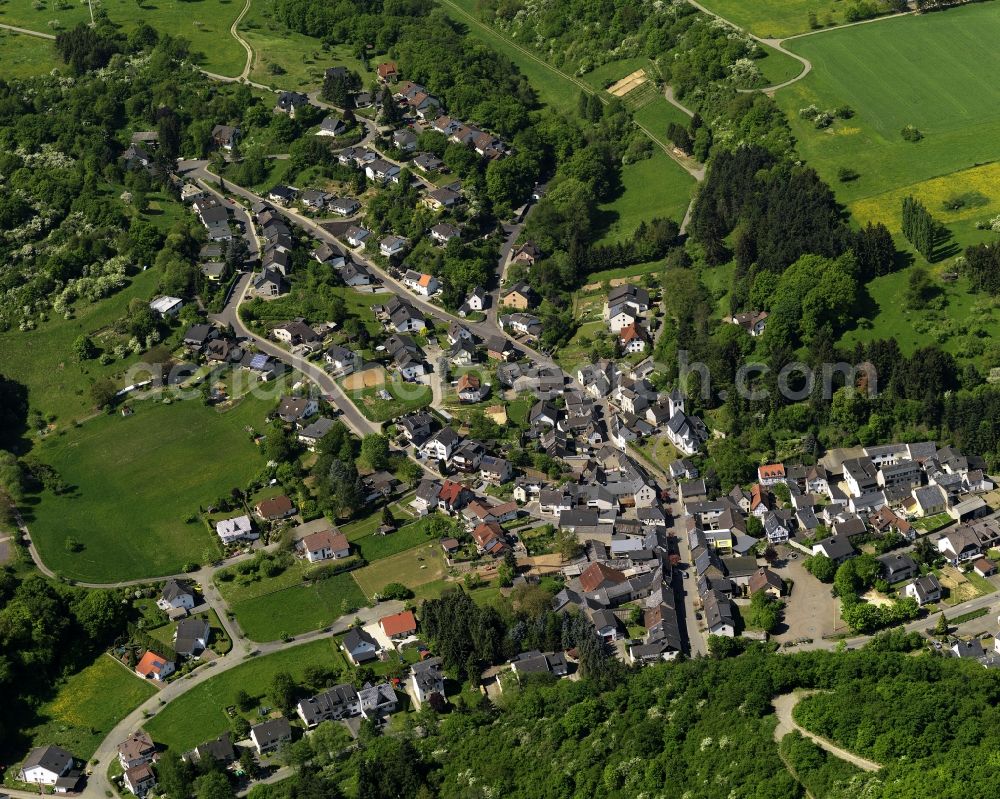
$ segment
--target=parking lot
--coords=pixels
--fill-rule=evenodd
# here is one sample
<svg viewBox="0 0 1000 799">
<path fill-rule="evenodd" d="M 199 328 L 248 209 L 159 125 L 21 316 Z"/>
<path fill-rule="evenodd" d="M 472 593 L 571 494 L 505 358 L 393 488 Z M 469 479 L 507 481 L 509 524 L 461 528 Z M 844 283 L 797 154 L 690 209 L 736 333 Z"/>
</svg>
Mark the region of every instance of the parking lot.
<svg viewBox="0 0 1000 799">
<path fill-rule="evenodd" d="M 839 604 L 831 594 L 831 586 L 822 583 L 806 571 L 802 564 L 804 556 L 787 547 L 781 547 L 780 558 L 772 567 L 781 577 L 794 583 L 791 594 L 785 601 L 784 622 L 771 638 L 780 643 L 807 638 L 817 641 L 826 635 L 847 631 L 847 627 L 839 617 Z"/>
</svg>

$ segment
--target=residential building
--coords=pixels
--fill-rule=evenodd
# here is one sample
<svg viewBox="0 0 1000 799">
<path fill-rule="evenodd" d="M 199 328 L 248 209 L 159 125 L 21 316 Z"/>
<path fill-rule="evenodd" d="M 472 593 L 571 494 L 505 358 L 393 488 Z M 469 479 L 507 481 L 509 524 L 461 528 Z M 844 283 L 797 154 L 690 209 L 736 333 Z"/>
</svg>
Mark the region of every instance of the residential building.
<svg viewBox="0 0 1000 799">
<path fill-rule="evenodd" d="M 350 546 L 348 540 L 344 534 L 335 530 L 323 530 L 305 536 L 299 542 L 299 548 L 309 562 L 313 563 L 331 559 L 340 559 L 350 556 Z"/>
<path fill-rule="evenodd" d="M 117 746 L 118 760 L 123 770 L 151 762 L 155 759 L 156 747 L 151 737 L 145 732 L 140 730 L 132 733 L 122 742 Z"/>
<path fill-rule="evenodd" d="M 282 745 L 292 740 L 292 729 L 288 720 L 283 715 L 251 727 L 250 737 L 259 755 L 266 754 L 275 751 Z"/>
<path fill-rule="evenodd" d="M 157 606 L 168 614 L 172 611 L 184 611 L 192 609 L 195 605 L 195 598 L 192 590 L 172 577 L 165 584 L 160 596 L 157 600 Z"/>
<path fill-rule="evenodd" d="M 162 682 L 171 674 L 175 671 L 175 666 L 173 662 L 167 659 L 151 650 L 148 650 L 139 661 L 135 668 L 135 673 L 142 678 Z"/>
<path fill-rule="evenodd" d="M 361 665 L 378 658 L 381 650 L 377 642 L 369 633 L 358 627 L 352 627 L 342 639 L 341 647 L 354 665 Z"/>
<path fill-rule="evenodd" d="M 432 696 L 436 694 L 443 700 L 445 694 L 443 665 L 440 657 L 433 657 L 416 663 L 411 666 L 410 682 L 417 705 L 421 706 L 430 700 Z"/>
<path fill-rule="evenodd" d="M 916 600 L 919 606 L 923 606 L 930 603 L 940 602 L 942 595 L 942 587 L 936 576 L 932 574 L 928 574 L 915 579 L 904 587 L 904 595 L 912 598 Z"/>
<path fill-rule="evenodd" d="M 405 610 L 395 614 L 383 617 L 379 621 L 379 625 L 385 635 L 393 640 L 400 639 L 404 639 L 415 634 L 417 630 L 417 622 L 413 612 L 409 610 Z"/>
</svg>

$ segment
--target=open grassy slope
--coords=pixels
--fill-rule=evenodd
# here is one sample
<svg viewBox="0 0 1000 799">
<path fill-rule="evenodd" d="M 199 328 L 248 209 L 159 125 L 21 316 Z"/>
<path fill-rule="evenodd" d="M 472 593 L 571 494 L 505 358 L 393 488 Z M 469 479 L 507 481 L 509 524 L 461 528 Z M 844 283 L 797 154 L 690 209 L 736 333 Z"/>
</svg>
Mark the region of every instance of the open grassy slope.
<svg viewBox="0 0 1000 799">
<path fill-rule="evenodd" d="M 81 427 L 45 440 L 33 452 L 39 460 L 54 467 L 62 479 L 76 490 L 60 497 L 45 491 L 36 505 L 27 507 L 32 535 L 46 564 L 61 574 L 83 581 L 105 582 L 178 573 L 187 562 L 200 562 L 207 548 L 215 548 L 215 539 L 199 519 L 189 524 L 184 520 L 234 487 L 243 486 L 263 466 L 263 458 L 243 427 L 250 425 L 260 428 L 275 400 L 248 397 L 223 414 L 194 399 L 169 404 L 139 403 L 132 417 L 116 415 L 98 416 Z M 83 544 L 83 551 L 69 552 L 64 544 L 69 536 Z"/>
</svg>

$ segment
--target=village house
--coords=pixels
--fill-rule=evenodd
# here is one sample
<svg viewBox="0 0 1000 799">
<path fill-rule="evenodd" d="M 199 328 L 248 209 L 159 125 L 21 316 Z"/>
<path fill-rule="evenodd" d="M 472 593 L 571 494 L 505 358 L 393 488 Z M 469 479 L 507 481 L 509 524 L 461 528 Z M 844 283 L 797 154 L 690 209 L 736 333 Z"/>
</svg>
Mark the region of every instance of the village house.
<svg viewBox="0 0 1000 799">
<path fill-rule="evenodd" d="M 766 311 L 752 311 L 736 314 L 724 318 L 723 322 L 737 325 L 744 329 L 750 336 L 757 337 L 763 334 L 766 326 L 766 321 L 769 315 Z"/>
<path fill-rule="evenodd" d="M 182 615 L 195 606 L 195 598 L 193 592 L 187 587 L 175 579 L 170 579 L 165 584 L 160 596 L 157 600 L 157 606 L 169 615 L 173 612 L 180 611 Z"/>
<path fill-rule="evenodd" d="M 147 650 L 137 664 L 134 670 L 137 675 L 145 679 L 150 679 L 157 682 L 162 682 L 171 674 L 175 671 L 175 666 L 173 662 L 151 650 Z"/>
<path fill-rule="evenodd" d="M 328 208 L 336 214 L 345 217 L 351 216 L 358 212 L 361 208 L 360 201 L 352 197 L 343 197 L 332 200 L 328 204 Z"/>
<path fill-rule="evenodd" d="M 407 270 L 402 281 L 404 285 L 422 297 L 429 297 L 436 293 L 439 288 L 439 282 L 436 277 L 428 274 L 419 273 L 414 270 Z"/>
<path fill-rule="evenodd" d="M 151 737 L 145 732 L 140 730 L 132 733 L 122 742 L 117 746 L 118 760 L 123 770 L 127 770 L 136 766 L 153 762 L 156 754 L 156 747 Z"/>
<path fill-rule="evenodd" d="M 379 253 L 385 257 L 390 258 L 400 254 L 406 249 L 408 243 L 406 239 L 402 237 L 394 235 L 386 235 L 379 240 Z"/>
<path fill-rule="evenodd" d="M 292 729 L 288 720 L 283 715 L 251 727 L 250 737 L 259 755 L 267 754 L 275 751 L 292 740 Z"/>
<path fill-rule="evenodd" d="M 415 634 L 417 630 L 417 621 L 412 611 L 405 610 L 398 613 L 384 617 L 379 620 L 379 625 L 383 633 L 391 640 L 402 640 Z"/>
<path fill-rule="evenodd" d="M 441 657 L 433 657 L 416 663 L 411 666 L 410 682 L 414 697 L 419 707 L 431 700 L 432 695 L 436 695 L 443 699 L 445 691 L 444 684 L 444 672 Z"/>
<path fill-rule="evenodd" d="M 143 797 L 157 786 L 156 776 L 149 764 L 142 764 L 125 770 L 122 777 L 124 787 L 134 795 L 138 797 Z"/>
<path fill-rule="evenodd" d="M 358 627 L 352 627 L 342 639 L 341 647 L 353 664 L 360 665 L 369 662 L 378 658 L 381 650 L 377 642 L 369 633 Z"/>
<path fill-rule="evenodd" d="M 930 603 L 940 602 L 942 595 L 942 587 L 936 576 L 932 574 L 928 574 L 917 578 L 905 586 L 903 592 L 905 596 L 910 597 L 916 600 L 919 606 L 923 606 Z"/>
<path fill-rule="evenodd" d="M 525 310 L 535 305 L 535 293 L 526 282 L 520 281 L 509 287 L 502 295 L 500 304 L 506 308 L 512 308 L 518 310 Z"/>
<path fill-rule="evenodd" d="M 313 533 L 302 538 L 298 543 L 298 547 L 307 560 L 311 563 L 332 559 L 340 559 L 350 556 L 350 546 L 348 540 L 344 534 L 335 530 L 324 530 Z"/>
<path fill-rule="evenodd" d="M 180 621 L 173 634 L 172 645 L 176 654 L 182 658 L 197 658 L 207 647 L 210 641 L 211 631 L 210 624 L 203 618 L 187 618 Z"/>
<path fill-rule="evenodd" d="M 22 765 L 17 777 L 21 782 L 38 786 L 40 794 L 43 786 L 50 786 L 58 793 L 65 793 L 74 789 L 79 781 L 80 773 L 76 768 L 75 758 L 70 752 L 57 746 L 50 745 L 32 748 Z"/>
<path fill-rule="evenodd" d="M 453 224 L 443 222 L 434 225 L 430 231 L 431 236 L 438 244 L 447 245 L 452 239 L 461 239 L 461 230 Z"/>
<path fill-rule="evenodd" d="M 248 515 L 241 515 L 236 517 L 228 519 L 220 520 L 216 523 L 216 531 L 224 546 L 242 540 L 257 538 L 258 534 L 254 531 L 252 523 Z"/>
<path fill-rule="evenodd" d="M 479 377 L 470 373 L 466 373 L 461 376 L 457 382 L 456 391 L 461 402 L 474 403 L 482 401 L 489 391 L 489 387 L 482 385 Z"/>
<path fill-rule="evenodd" d="M 350 226 L 346 232 L 345 236 L 350 247 L 363 250 L 365 247 L 366 241 L 371 235 L 371 231 L 361 226 Z"/>
<path fill-rule="evenodd" d="M 298 397 L 284 396 L 281 400 L 276 412 L 278 417 L 287 424 L 298 424 L 312 416 L 318 412 L 318 404 L 315 399 L 308 397 Z"/>
</svg>

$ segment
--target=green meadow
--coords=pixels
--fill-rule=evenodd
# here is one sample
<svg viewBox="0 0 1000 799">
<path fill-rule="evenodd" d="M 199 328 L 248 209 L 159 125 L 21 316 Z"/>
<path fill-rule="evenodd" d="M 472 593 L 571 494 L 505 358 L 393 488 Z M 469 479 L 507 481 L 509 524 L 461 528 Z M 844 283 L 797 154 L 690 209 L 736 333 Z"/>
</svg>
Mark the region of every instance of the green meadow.
<svg viewBox="0 0 1000 799">
<path fill-rule="evenodd" d="M 50 436 L 35 447 L 33 456 L 52 467 L 72 490 L 59 496 L 47 490 L 25 508 L 33 539 L 47 565 L 64 576 L 82 581 L 109 582 L 179 573 L 187 562 L 202 562 L 206 552 L 216 552 L 216 538 L 199 518 L 187 519 L 234 487 L 243 487 L 265 463 L 244 427 L 261 428 L 276 399 L 248 396 L 224 413 L 205 406 L 198 398 L 165 404 L 151 401 L 134 404 L 133 416 L 101 415 L 76 428 Z M 72 537 L 83 547 L 74 553 L 66 542 Z"/>
</svg>

